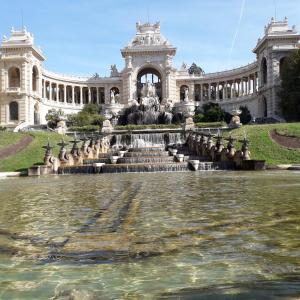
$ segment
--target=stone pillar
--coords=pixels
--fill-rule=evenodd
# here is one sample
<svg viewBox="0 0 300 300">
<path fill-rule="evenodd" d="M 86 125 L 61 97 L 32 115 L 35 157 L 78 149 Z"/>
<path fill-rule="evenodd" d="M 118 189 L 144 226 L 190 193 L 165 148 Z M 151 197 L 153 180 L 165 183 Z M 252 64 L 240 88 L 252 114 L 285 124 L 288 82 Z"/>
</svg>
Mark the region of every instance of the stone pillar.
<svg viewBox="0 0 300 300">
<path fill-rule="evenodd" d="M 91 103 L 91 89 L 92 88 L 88 87 L 88 103 Z"/>
<path fill-rule="evenodd" d="M 100 104 L 99 91 L 99 87 L 96 87 L 97 103 L 98 104 Z"/>
<path fill-rule="evenodd" d="M 230 97 L 232 100 L 233 96 L 234 84 L 236 83 L 232 82 L 230 84 Z"/>
<path fill-rule="evenodd" d="M 241 82 L 241 96 L 245 95 L 244 94 L 244 80 L 242 77 Z"/>
<path fill-rule="evenodd" d="M 75 93 L 74 92 L 75 88 L 72 84 L 72 105 L 74 105 L 75 101 Z"/>
<path fill-rule="evenodd" d="M 43 89 L 44 91 L 42 96 L 44 97 L 42 98 L 46 98 L 46 80 L 44 80 L 43 83 Z"/>
<path fill-rule="evenodd" d="M 208 86 L 208 99 L 210 102 L 211 98 L 211 83 L 209 83 Z"/>
<path fill-rule="evenodd" d="M 83 103 L 83 89 L 81 85 L 80 87 L 80 105 L 84 104 Z"/>
<path fill-rule="evenodd" d="M 60 84 L 56 83 L 56 101 L 59 102 L 59 85 Z"/>
<path fill-rule="evenodd" d="M 189 88 L 189 97 L 190 101 L 194 101 L 195 99 L 195 88 L 194 83 L 192 83 Z"/>
<path fill-rule="evenodd" d="M 110 90 L 108 85 L 105 85 L 105 103 L 110 103 L 110 91 L 108 90 Z"/>
<path fill-rule="evenodd" d="M 251 79 L 249 75 L 247 79 L 248 79 L 248 83 L 247 81 L 248 84 L 247 89 L 247 95 L 250 95 L 251 91 Z"/>
<path fill-rule="evenodd" d="M 215 100 L 218 101 L 219 99 L 219 83 L 216 83 L 215 91 L 216 95 L 215 96 Z"/>
<path fill-rule="evenodd" d="M 67 92 L 66 85 L 63 86 L 64 90 L 64 95 L 63 102 L 66 103 L 67 101 Z"/>
<path fill-rule="evenodd" d="M 203 94 L 204 90 L 203 89 L 204 85 L 202 83 L 200 86 L 200 100 L 202 103 L 203 99 Z"/>
<path fill-rule="evenodd" d="M 49 82 L 49 100 L 52 100 L 52 82 Z"/>
</svg>

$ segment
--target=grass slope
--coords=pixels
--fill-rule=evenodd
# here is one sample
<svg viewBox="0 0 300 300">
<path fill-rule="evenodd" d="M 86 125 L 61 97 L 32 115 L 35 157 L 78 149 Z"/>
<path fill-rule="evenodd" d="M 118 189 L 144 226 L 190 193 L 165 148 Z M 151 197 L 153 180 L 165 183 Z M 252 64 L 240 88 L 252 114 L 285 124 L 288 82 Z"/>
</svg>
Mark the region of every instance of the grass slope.
<svg viewBox="0 0 300 300">
<path fill-rule="evenodd" d="M 61 140 L 62 136 L 54 133 L 44 132 L 36 132 L 30 133 L 34 138 L 34 139 L 27 148 L 12 156 L 0 161 L 0 171 L 17 171 L 26 169 L 35 164 L 42 163 L 45 151 L 42 147 L 46 144 L 49 136 L 50 143 L 54 146 L 53 152 L 56 156 L 59 151 L 59 146 L 56 145 Z M 29 133 L 20 134 L 15 132 L 16 139 L 21 138 L 25 135 L 29 135 Z M 5 140 L 7 140 L 10 138 L 11 133 L 3 133 L 5 136 L 6 134 L 10 137 Z M 65 137 L 65 141 L 71 138 Z"/>
<path fill-rule="evenodd" d="M 14 144 L 21 140 L 25 135 L 21 133 L 6 132 L 2 131 L 0 133 L 0 149 L 6 148 L 8 146 L 12 144 Z"/>
<path fill-rule="evenodd" d="M 250 125 L 241 127 L 241 128 L 230 131 L 233 137 L 236 137 L 242 139 L 245 132 L 250 141 L 249 147 L 252 159 L 257 159 L 266 160 L 268 165 L 287 164 L 300 163 L 300 149 L 289 149 L 282 146 L 278 144 L 271 138 L 269 134 L 271 130 L 275 129 L 279 132 L 285 132 L 286 134 L 293 135 L 300 134 L 300 123 L 282 123 L 284 124 L 261 125 Z M 240 149 L 241 145 L 240 142 L 236 147 Z"/>
</svg>

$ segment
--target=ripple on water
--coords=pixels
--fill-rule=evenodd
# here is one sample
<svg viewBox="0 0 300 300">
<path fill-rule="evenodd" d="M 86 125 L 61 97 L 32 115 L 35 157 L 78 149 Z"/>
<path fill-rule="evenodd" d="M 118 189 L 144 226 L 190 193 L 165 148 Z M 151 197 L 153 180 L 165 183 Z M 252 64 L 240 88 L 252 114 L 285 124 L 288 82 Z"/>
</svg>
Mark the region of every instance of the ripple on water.
<svg viewBox="0 0 300 300">
<path fill-rule="evenodd" d="M 76 176 L 29 178 L 13 178 L 0 181 L 0 294 L 0 298 L 8 299 L 19 298 L 26 299 L 43 298 L 64 299 L 68 297 L 87 299 L 149 299 L 153 298 L 168 299 L 223 299 L 228 295 L 235 295 L 236 299 L 274 299 L 271 297 L 293 297 L 300 293 L 300 286 L 295 284 L 299 278 L 299 265 L 300 245 L 299 241 L 300 195 L 299 173 L 277 172 L 245 173 L 233 172 L 199 172 L 193 173 L 124 174 L 89 176 Z"/>
</svg>

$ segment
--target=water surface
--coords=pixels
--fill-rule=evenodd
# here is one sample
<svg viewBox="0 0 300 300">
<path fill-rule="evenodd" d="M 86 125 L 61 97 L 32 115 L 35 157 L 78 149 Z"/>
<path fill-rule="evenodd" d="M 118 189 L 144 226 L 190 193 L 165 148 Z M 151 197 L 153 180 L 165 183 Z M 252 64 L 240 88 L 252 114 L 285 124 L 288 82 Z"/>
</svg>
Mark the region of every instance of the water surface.
<svg viewBox="0 0 300 300">
<path fill-rule="evenodd" d="M 46 177 L 36 178 L 13 178 L 0 181 L 0 299 L 7 299 L 300 299 L 300 173 L 292 172 L 216 172 L 163 173 L 149 174 L 111 174 Z"/>
</svg>

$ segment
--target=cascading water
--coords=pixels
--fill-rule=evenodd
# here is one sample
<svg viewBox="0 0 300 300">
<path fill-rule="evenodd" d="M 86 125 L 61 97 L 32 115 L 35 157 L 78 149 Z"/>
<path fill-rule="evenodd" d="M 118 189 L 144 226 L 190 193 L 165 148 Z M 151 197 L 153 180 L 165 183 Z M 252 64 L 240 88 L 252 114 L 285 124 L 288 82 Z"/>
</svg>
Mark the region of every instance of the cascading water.
<svg viewBox="0 0 300 300">
<path fill-rule="evenodd" d="M 116 134 L 113 138 L 113 143 L 112 147 L 116 149 L 124 148 L 140 148 L 156 146 L 160 146 L 165 147 L 169 145 L 181 145 L 183 142 L 183 138 L 181 132 L 169 132 L 165 133 L 144 133 L 120 134 Z"/>
</svg>

